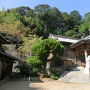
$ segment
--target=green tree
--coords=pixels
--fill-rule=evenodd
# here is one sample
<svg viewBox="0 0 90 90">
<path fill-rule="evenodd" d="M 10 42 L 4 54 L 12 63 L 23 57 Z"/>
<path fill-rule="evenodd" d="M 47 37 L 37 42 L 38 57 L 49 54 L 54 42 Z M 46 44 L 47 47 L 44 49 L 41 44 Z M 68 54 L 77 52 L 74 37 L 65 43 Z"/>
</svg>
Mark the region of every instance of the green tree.
<svg viewBox="0 0 90 90">
<path fill-rule="evenodd" d="M 42 38 L 43 37 L 39 37 L 35 35 L 29 35 L 26 37 L 22 36 L 23 43 L 21 47 L 19 47 L 19 50 L 22 52 L 29 52 L 32 46 L 33 45 L 37 42 L 41 40 Z"/>
<path fill-rule="evenodd" d="M 4 23 L 10 24 L 15 22 L 14 21 L 18 20 L 17 19 L 14 13 L 7 13 L 5 18 L 4 19 Z"/>
<path fill-rule="evenodd" d="M 23 6 L 19 6 L 21 7 L 17 7 L 16 10 L 17 13 L 20 13 L 20 15 L 25 16 L 26 16 L 27 12 L 32 9 L 30 9 L 30 8 L 26 6 L 27 7 Z"/>
<path fill-rule="evenodd" d="M 36 34 L 37 30 L 36 21 L 33 17 L 27 17 L 25 18 L 26 26 L 30 28 L 29 29 L 27 32 L 27 35 L 31 34 L 35 35 L 33 34 Z M 25 25 L 25 24 L 24 23 L 24 25 Z"/>
<path fill-rule="evenodd" d="M 57 9 L 59 8 L 53 7 L 49 7 L 51 6 L 44 4 L 42 4 L 35 7 L 36 20 L 37 30 L 36 34 L 39 36 L 43 35 L 45 39 L 46 38 L 47 38 L 50 33 L 54 34 L 55 33 L 57 32 L 57 34 L 60 28 L 60 22 L 61 18 L 60 20 L 61 12 Z"/>
<path fill-rule="evenodd" d="M 49 9 L 50 11 L 50 6 L 46 4 L 41 4 L 37 6 L 35 6 L 35 10 L 34 8 L 36 15 L 36 21 L 37 29 L 38 29 L 36 33 L 38 36 L 44 36 L 42 37 L 47 38 L 49 33 L 49 31 L 47 27 L 48 23 L 50 19 L 49 20 L 50 17 L 48 13 Z"/>
<path fill-rule="evenodd" d="M 87 17 L 87 18 L 83 20 L 81 25 L 79 27 L 79 32 L 83 34 L 83 36 L 86 36 L 90 34 L 90 17 Z"/>
<path fill-rule="evenodd" d="M 37 14 L 35 14 L 33 9 L 29 10 L 28 10 L 26 14 L 26 17 L 31 17 L 35 18 L 35 15 Z"/>
<path fill-rule="evenodd" d="M 75 25 L 75 21 L 73 17 L 67 13 L 65 12 L 63 13 L 61 13 L 61 17 L 62 15 L 61 20 L 60 27 L 62 28 L 60 28 L 62 35 L 65 35 L 65 32 L 69 31 L 67 30 L 72 30 L 73 29 Z"/>
<path fill-rule="evenodd" d="M 84 18 L 86 18 L 86 20 L 89 16 L 90 18 L 90 12 L 84 14 Z"/>
<path fill-rule="evenodd" d="M 65 34 L 65 36 L 76 38 L 77 36 L 77 32 L 76 32 L 73 30 L 68 30 Z"/>
<path fill-rule="evenodd" d="M 23 41 L 22 45 L 18 48 L 18 52 L 22 55 L 24 55 L 26 58 L 23 59 L 27 59 L 28 56 L 32 56 L 31 49 L 32 46 L 37 42 L 43 39 L 41 38 L 43 37 L 39 37 L 36 35 L 28 35 L 27 37 L 23 36 L 22 37 L 22 41 Z"/>
<path fill-rule="evenodd" d="M 62 56 L 64 51 L 64 47 L 59 41 L 52 39 L 46 39 L 42 40 L 34 44 L 31 50 L 32 50 L 32 52 L 40 61 L 41 59 L 42 64 L 44 67 L 44 74 L 47 74 L 46 67 L 47 62 L 49 61 L 48 58 L 49 54 L 51 53 L 55 56 Z"/>
<path fill-rule="evenodd" d="M 46 4 L 40 4 L 37 6 L 35 6 L 35 13 L 39 13 L 46 12 L 48 10 L 50 10 L 50 6 Z"/>
<path fill-rule="evenodd" d="M 82 17 L 77 10 L 73 10 L 75 11 L 71 11 L 70 14 L 75 20 L 76 24 L 78 23 L 78 20 L 79 22 L 82 18 Z"/>
<path fill-rule="evenodd" d="M 0 24 L 4 22 L 4 18 L 6 17 L 6 12 L 4 11 L 0 11 Z"/>
</svg>

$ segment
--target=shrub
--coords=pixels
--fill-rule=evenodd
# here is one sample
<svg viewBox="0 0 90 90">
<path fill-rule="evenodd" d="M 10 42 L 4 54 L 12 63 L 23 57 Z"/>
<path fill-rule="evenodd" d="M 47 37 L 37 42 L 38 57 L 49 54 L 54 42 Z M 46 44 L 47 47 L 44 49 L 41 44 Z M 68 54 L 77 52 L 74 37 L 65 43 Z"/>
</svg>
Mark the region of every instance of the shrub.
<svg viewBox="0 0 90 90">
<path fill-rule="evenodd" d="M 20 76 L 23 77 L 28 77 L 29 76 L 29 72 L 31 69 L 31 65 L 29 64 L 25 61 L 19 61 L 17 66 L 14 67 L 17 68 L 19 71 L 20 69 Z"/>
<path fill-rule="evenodd" d="M 52 75 L 51 78 L 55 80 L 59 79 L 58 78 L 58 76 L 56 76 Z"/>
<path fill-rule="evenodd" d="M 32 69 L 30 72 L 30 75 L 36 75 L 38 71 L 39 72 L 40 72 L 42 68 L 41 67 L 41 61 L 36 58 L 38 57 L 34 56 L 32 56 L 28 58 L 28 63 L 31 65 Z"/>
<path fill-rule="evenodd" d="M 63 71 L 63 68 L 56 68 L 58 69 L 53 68 L 51 69 L 50 70 L 51 78 L 57 80 L 60 74 L 61 75 Z"/>
<path fill-rule="evenodd" d="M 56 75 L 57 73 L 58 72 L 54 69 L 50 69 L 51 76 L 52 75 Z"/>
</svg>

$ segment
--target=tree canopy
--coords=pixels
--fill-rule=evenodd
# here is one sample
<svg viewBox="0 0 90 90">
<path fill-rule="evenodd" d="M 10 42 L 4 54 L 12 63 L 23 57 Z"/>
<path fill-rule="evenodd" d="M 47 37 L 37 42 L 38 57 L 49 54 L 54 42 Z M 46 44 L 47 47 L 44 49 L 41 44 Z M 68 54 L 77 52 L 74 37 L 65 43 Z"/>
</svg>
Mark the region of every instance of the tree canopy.
<svg viewBox="0 0 90 90">
<path fill-rule="evenodd" d="M 19 34 L 20 38 L 22 35 L 26 37 L 27 36 L 30 34 L 34 35 L 35 34 L 40 37 L 43 37 L 43 39 L 47 39 L 50 33 L 53 34 L 67 36 L 71 37 L 80 38 L 82 37 L 82 35 L 86 36 L 90 33 L 88 32 L 89 30 L 90 16 L 90 12 L 88 12 L 84 15 L 84 19 L 80 14 L 79 11 L 75 10 L 71 11 L 69 15 L 67 12 L 62 12 L 56 7 L 50 7 L 49 5 L 45 4 L 40 4 L 36 6 L 35 5 L 34 9 L 29 8 L 31 7 L 23 6 L 18 7 L 11 9 L 9 9 L 5 10 L 4 7 L 2 11 L 0 11 L 0 22 L 1 28 L 0 26 L 0 31 L 3 35 L 7 37 L 7 36 L 11 37 L 18 36 Z M 15 40 L 15 38 L 13 39 L 16 41 L 19 39 L 17 38 L 16 38 L 17 40 Z M 70 33 L 75 32 L 72 34 Z M 4 28 L 4 33 L 3 31 Z M 9 33 L 11 34 L 8 34 Z M 73 35 L 74 34 L 76 35 Z"/>
<path fill-rule="evenodd" d="M 42 63 L 45 69 L 46 67 L 46 65 L 48 61 L 48 58 L 51 52 L 53 54 L 53 58 L 54 57 L 58 56 L 59 57 L 63 55 L 64 51 L 64 47 L 59 41 L 52 39 L 45 39 L 43 40 L 42 40 L 34 44 L 31 50 L 34 56 L 36 56 Z"/>
</svg>

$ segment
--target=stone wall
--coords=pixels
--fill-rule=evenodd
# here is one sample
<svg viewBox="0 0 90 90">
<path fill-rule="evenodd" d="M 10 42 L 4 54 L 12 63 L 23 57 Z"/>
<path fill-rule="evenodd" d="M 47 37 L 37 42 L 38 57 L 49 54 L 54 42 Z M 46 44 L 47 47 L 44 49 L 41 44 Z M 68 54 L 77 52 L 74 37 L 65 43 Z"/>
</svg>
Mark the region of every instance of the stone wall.
<svg viewBox="0 0 90 90">
<path fill-rule="evenodd" d="M 16 44 L 11 44 L 13 45 L 9 44 L 5 44 L 4 46 L 3 44 L 3 47 L 6 53 L 7 53 L 11 55 L 20 59 L 21 59 L 20 55 L 18 53 L 16 48 Z M 16 72 L 18 70 L 14 68 L 18 63 L 18 61 L 14 61 L 16 62 L 14 63 L 13 64 L 12 72 Z"/>
</svg>

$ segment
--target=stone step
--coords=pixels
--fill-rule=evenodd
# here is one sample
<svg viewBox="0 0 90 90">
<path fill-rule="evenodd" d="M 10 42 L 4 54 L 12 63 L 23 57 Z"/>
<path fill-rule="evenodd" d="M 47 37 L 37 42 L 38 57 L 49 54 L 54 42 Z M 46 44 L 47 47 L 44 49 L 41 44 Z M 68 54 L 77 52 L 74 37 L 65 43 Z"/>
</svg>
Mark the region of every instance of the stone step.
<svg viewBox="0 0 90 90">
<path fill-rule="evenodd" d="M 90 76 L 86 74 L 85 74 L 83 70 L 79 71 L 75 71 L 77 70 L 73 71 L 67 71 L 65 72 L 61 75 L 60 76 L 58 80 L 59 81 L 69 82 L 78 83 L 90 83 Z"/>
</svg>

